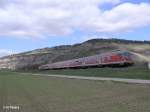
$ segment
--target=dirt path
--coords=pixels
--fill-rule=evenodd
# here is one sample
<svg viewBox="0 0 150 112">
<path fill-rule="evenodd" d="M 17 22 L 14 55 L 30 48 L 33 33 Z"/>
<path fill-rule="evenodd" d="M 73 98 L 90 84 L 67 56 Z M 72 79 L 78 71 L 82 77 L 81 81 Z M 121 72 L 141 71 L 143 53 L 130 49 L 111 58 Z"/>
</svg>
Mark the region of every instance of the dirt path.
<svg viewBox="0 0 150 112">
<path fill-rule="evenodd" d="M 26 73 L 22 73 L 20 74 L 28 75 L 43 76 L 55 77 L 62 78 L 76 79 L 89 80 L 93 80 L 108 81 L 113 81 L 120 82 L 131 83 L 146 84 L 150 84 L 150 80 L 135 79 L 131 79 L 119 78 L 111 78 L 97 77 L 91 77 L 79 76 L 75 76 L 61 75 L 56 75 L 42 74 L 36 74 Z"/>
</svg>

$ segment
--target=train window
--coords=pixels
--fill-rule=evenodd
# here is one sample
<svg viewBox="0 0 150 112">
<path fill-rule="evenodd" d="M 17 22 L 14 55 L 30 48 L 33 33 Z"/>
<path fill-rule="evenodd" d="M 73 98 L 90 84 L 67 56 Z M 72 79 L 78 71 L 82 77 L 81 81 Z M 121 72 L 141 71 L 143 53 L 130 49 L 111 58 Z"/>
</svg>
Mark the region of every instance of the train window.
<svg viewBox="0 0 150 112">
<path fill-rule="evenodd" d="M 104 57 L 104 62 L 107 62 L 108 60 L 108 58 L 106 57 Z"/>
<path fill-rule="evenodd" d="M 130 60 L 131 59 L 130 54 L 131 53 L 125 52 L 118 54 L 121 55 L 123 59 L 128 60 Z"/>
<path fill-rule="evenodd" d="M 129 57 L 129 53 L 125 52 L 120 54 L 121 55 L 128 58 Z"/>
</svg>

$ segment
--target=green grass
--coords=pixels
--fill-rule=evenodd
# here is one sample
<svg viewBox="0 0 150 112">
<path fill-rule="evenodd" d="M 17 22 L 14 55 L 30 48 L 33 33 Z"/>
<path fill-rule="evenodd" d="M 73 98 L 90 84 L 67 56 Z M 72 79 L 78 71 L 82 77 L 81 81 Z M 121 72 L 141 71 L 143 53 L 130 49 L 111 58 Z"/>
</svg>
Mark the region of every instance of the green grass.
<svg viewBox="0 0 150 112">
<path fill-rule="evenodd" d="M 16 73 L 4 71 L 0 71 L 0 112 L 6 112 L 2 107 L 7 105 L 16 106 L 21 106 L 19 111 L 15 110 L 11 110 L 7 111 L 8 112 L 61 112 L 150 112 L 150 92 L 149 85 L 131 84 L 120 83 L 108 81 L 93 81 L 73 79 L 70 79 L 39 76 L 21 75 L 20 73 Z"/>
<path fill-rule="evenodd" d="M 53 70 L 37 71 L 28 71 L 34 73 L 48 74 L 52 74 L 67 75 L 83 76 L 87 76 L 102 77 L 107 77 L 122 78 L 140 79 L 150 79 L 150 70 L 149 70 L 145 68 L 90 68 L 86 69 L 67 69 L 57 70 Z"/>
</svg>

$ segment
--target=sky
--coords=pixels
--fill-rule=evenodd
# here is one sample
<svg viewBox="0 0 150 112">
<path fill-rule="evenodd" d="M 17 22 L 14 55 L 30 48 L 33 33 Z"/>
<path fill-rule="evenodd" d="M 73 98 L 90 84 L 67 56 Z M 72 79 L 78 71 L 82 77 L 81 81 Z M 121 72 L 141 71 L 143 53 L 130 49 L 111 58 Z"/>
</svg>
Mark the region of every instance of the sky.
<svg viewBox="0 0 150 112">
<path fill-rule="evenodd" d="M 0 0 L 0 56 L 3 56 L 21 52 L 23 52 L 40 48 L 51 47 L 61 45 L 65 45 L 79 43 L 83 42 L 90 39 L 99 38 L 109 39 L 110 38 L 115 38 L 133 40 L 150 40 L 150 0 Z"/>
</svg>

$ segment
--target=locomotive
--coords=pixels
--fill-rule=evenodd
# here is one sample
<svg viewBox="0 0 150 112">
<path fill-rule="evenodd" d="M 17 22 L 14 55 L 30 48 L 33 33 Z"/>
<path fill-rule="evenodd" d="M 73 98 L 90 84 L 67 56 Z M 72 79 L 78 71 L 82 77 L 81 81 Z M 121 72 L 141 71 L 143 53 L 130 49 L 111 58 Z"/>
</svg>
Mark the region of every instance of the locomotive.
<svg viewBox="0 0 150 112">
<path fill-rule="evenodd" d="M 104 53 L 96 55 L 86 57 L 75 59 L 63 61 L 48 64 L 39 66 L 40 71 L 41 70 L 53 69 L 57 69 L 74 68 L 82 68 L 93 67 L 97 67 L 112 66 L 112 67 L 119 66 L 128 66 L 133 64 L 133 63 L 130 52 L 126 51 L 111 51 L 113 52 Z"/>
</svg>

